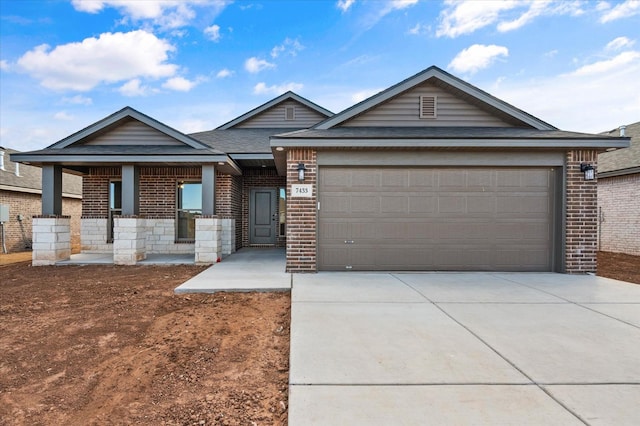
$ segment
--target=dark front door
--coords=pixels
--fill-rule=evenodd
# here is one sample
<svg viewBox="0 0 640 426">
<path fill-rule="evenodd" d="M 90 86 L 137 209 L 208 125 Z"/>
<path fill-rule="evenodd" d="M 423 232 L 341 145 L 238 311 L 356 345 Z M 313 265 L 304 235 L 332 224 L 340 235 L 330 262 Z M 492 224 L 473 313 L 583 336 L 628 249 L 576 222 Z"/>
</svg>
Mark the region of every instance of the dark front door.
<svg viewBox="0 0 640 426">
<path fill-rule="evenodd" d="M 278 221 L 277 212 L 277 190 L 274 188 L 253 188 L 250 193 L 250 208 L 249 229 L 250 233 L 249 244 L 275 244 Z"/>
</svg>

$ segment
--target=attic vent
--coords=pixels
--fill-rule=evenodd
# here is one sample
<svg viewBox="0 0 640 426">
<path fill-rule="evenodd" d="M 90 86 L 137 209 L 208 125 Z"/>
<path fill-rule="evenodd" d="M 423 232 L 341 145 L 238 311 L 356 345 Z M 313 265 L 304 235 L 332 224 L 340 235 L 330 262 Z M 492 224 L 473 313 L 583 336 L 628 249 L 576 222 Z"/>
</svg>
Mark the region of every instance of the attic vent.
<svg viewBox="0 0 640 426">
<path fill-rule="evenodd" d="M 437 118 L 437 96 L 420 96 L 420 118 Z"/>
<path fill-rule="evenodd" d="M 286 121 L 290 121 L 295 120 L 295 107 L 293 106 L 289 106 L 285 107 L 285 119 Z"/>
</svg>

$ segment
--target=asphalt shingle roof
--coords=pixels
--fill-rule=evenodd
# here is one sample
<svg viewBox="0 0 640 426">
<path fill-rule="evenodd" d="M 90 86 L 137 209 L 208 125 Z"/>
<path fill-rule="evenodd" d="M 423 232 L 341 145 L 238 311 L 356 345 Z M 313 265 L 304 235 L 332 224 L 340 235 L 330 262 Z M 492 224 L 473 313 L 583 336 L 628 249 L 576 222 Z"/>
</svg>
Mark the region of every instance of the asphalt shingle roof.
<svg viewBox="0 0 640 426">
<path fill-rule="evenodd" d="M 269 137 L 274 135 L 291 132 L 300 129 L 284 128 L 270 128 L 268 129 L 240 129 L 212 130 L 190 134 L 189 136 L 215 149 L 218 149 L 228 154 L 241 153 L 271 153 Z"/>
<path fill-rule="evenodd" d="M 630 137 L 631 139 L 629 148 L 623 148 L 615 151 L 603 153 L 598 156 L 598 173 L 611 172 L 640 167 L 640 121 L 632 124 L 627 125 L 625 131 L 625 136 Z M 617 128 L 610 131 L 601 133 L 602 135 L 615 136 L 619 136 L 620 130 Z"/>
</svg>

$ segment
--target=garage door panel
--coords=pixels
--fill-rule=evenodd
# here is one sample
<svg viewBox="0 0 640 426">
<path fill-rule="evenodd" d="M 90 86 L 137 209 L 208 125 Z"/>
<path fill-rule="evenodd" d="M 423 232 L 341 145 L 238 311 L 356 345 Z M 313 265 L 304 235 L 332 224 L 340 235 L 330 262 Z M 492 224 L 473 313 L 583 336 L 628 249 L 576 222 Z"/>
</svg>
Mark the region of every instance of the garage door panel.
<svg viewBox="0 0 640 426">
<path fill-rule="evenodd" d="M 469 270 L 552 271 L 554 170 L 546 168 L 475 168 L 460 169 L 438 168 L 337 169 L 320 167 L 320 195 L 318 264 L 320 270 Z M 340 177 L 346 179 L 342 186 L 335 184 Z M 322 182 L 333 182 L 329 187 Z"/>
</svg>

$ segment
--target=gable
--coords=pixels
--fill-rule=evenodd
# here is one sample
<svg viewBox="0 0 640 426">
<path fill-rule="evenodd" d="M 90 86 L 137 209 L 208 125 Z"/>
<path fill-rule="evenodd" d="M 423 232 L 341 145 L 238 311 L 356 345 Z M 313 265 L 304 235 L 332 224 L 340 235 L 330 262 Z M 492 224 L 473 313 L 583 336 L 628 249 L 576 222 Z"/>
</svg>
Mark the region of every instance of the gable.
<svg viewBox="0 0 640 426">
<path fill-rule="evenodd" d="M 101 133 L 85 140 L 74 145 L 100 145 L 104 146 L 121 145 L 152 146 L 183 146 L 183 143 L 166 134 L 155 129 L 148 125 L 136 120 L 131 120 L 120 124 Z"/>
<path fill-rule="evenodd" d="M 422 83 L 342 123 L 341 127 L 486 127 L 514 127 L 512 124 L 470 102 L 447 91 L 428 80 Z"/>
<path fill-rule="evenodd" d="M 313 109 L 312 109 L 293 99 L 289 99 L 275 105 L 236 125 L 234 128 L 239 129 L 272 128 L 308 128 L 318 123 L 326 118 L 326 116 Z"/>
</svg>

